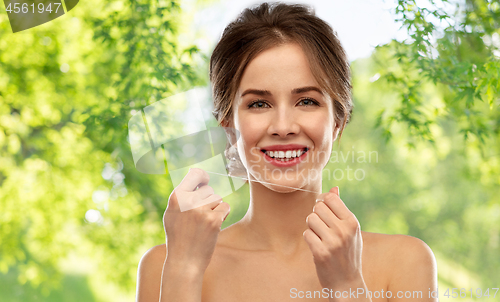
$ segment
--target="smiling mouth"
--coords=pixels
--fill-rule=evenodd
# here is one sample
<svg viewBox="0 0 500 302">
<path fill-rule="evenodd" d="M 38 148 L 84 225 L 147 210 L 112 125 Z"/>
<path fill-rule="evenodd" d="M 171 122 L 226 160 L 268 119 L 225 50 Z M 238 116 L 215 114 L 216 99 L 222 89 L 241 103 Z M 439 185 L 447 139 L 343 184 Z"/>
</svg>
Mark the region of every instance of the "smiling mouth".
<svg viewBox="0 0 500 302">
<path fill-rule="evenodd" d="M 259 150 L 269 157 L 275 160 L 284 162 L 291 161 L 305 154 L 305 153 L 309 151 L 309 148 L 305 147 L 307 148 L 292 149 L 290 150 L 270 151 L 263 149 Z"/>
</svg>

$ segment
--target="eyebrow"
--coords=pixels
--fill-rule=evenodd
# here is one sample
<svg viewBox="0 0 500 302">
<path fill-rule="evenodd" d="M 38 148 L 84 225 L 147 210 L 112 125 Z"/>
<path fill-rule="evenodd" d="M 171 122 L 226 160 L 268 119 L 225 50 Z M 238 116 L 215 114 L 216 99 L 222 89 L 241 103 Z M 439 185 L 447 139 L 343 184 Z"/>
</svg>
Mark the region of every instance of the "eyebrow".
<svg viewBox="0 0 500 302">
<path fill-rule="evenodd" d="M 241 95 L 241 97 L 242 97 L 248 94 L 252 94 L 262 96 L 270 96 L 273 94 L 268 90 L 250 89 L 246 89 Z M 311 91 L 315 91 L 321 94 L 323 94 L 323 92 L 318 87 L 312 86 L 305 86 L 307 87 L 296 88 L 291 91 L 292 94 L 298 94 Z"/>
</svg>

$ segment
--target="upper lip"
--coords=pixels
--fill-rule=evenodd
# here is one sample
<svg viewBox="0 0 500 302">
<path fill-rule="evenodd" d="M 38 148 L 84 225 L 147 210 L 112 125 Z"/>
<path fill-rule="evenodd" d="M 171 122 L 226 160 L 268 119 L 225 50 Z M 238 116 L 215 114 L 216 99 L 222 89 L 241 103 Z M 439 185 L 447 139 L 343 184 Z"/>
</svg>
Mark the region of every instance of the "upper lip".
<svg viewBox="0 0 500 302">
<path fill-rule="evenodd" d="M 263 147 L 261 147 L 261 151 L 281 151 L 294 150 L 303 149 L 307 149 L 309 148 L 305 145 L 295 144 L 287 144 L 283 145 L 271 145 Z"/>
</svg>

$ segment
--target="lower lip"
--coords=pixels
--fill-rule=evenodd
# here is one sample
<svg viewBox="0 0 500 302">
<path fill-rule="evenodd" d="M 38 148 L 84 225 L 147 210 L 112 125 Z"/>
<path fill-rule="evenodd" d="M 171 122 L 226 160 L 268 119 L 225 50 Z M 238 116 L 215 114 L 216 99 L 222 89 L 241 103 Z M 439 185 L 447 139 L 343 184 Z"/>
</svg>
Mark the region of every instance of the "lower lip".
<svg viewBox="0 0 500 302">
<path fill-rule="evenodd" d="M 266 153 L 262 152 L 263 155 L 266 162 L 268 162 L 278 167 L 288 167 L 296 165 L 302 161 L 305 157 L 309 151 L 308 149 L 307 151 L 300 156 L 298 157 L 293 158 L 293 159 L 288 161 L 284 161 L 278 160 L 267 155 Z"/>
</svg>

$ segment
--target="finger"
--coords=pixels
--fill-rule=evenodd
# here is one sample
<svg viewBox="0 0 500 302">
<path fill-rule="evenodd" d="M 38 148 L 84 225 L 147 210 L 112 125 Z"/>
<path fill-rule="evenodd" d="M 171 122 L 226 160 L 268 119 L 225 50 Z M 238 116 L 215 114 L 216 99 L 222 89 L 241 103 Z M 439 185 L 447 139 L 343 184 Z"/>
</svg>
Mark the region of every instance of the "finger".
<svg viewBox="0 0 500 302">
<path fill-rule="evenodd" d="M 214 190 L 211 186 L 207 185 L 202 185 L 199 189 L 194 192 L 196 196 L 200 199 L 204 199 L 214 194 Z"/>
<path fill-rule="evenodd" d="M 328 193 L 321 193 L 323 194 L 319 194 L 316 198 L 316 202 L 323 201 L 324 201 L 326 196 Z"/>
<path fill-rule="evenodd" d="M 335 194 L 340 197 L 339 192 L 339 187 L 337 186 L 332 188 L 331 188 L 329 192 L 331 192 Z"/>
<path fill-rule="evenodd" d="M 168 201 L 167 208 L 168 209 L 178 210 L 179 208 L 179 200 L 178 202 L 179 197 L 176 191 L 174 189 L 169 197 Z"/>
<path fill-rule="evenodd" d="M 200 208 L 200 210 L 212 211 L 222 202 L 222 198 L 220 195 L 216 194 L 213 194 L 200 201 L 200 205 L 202 205 Z"/>
<path fill-rule="evenodd" d="M 329 235 L 329 229 L 328 227 L 321 219 L 316 213 L 312 213 L 307 217 L 306 221 L 309 227 L 322 241 L 327 239 Z"/>
<path fill-rule="evenodd" d="M 230 206 L 229 204 L 225 202 L 222 202 L 214 208 L 213 211 L 219 215 L 222 221 L 224 221 L 229 213 L 230 213 Z"/>
<path fill-rule="evenodd" d="M 340 219 L 335 212 L 333 205 L 330 209 L 330 204 L 325 201 L 332 199 L 335 195 L 336 194 L 329 191 L 330 192 L 323 193 L 317 196 L 316 201 L 316 203 L 321 202 L 323 202 L 329 207 L 331 212 L 339 219 Z"/>
<path fill-rule="evenodd" d="M 326 195 L 324 203 L 325 203 L 338 218 L 342 220 L 348 219 L 349 217 L 353 215 L 352 212 L 351 212 L 340 198 L 339 196 L 334 193 L 330 193 Z"/>
<path fill-rule="evenodd" d="M 187 202 L 183 204 L 183 208 L 187 210 L 193 210 L 207 212 L 211 212 L 213 208 L 215 208 L 222 200 L 221 196 L 220 196 L 216 194 L 213 194 L 207 197 L 208 198 L 202 199 L 198 198 L 198 196 L 194 196 L 188 200 L 186 199 Z M 186 193 L 189 194 L 193 194 L 196 192 L 191 192 L 193 193 Z"/>
<path fill-rule="evenodd" d="M 196 187 L 208 184 L 210 178 L 208 173 L 205 171 L 201 169 L 197 168 L 191 168 L 183 179 L 178 186 L 181 190 L 186 191 L 193 191 L 197 188 Z"/>
<path fill-rule="evenodd" d="M 315 206 L 313 208 L 313 212 L 317 214 L 324 223 L 330 228 L 331 228 L 335 227 L 337 222 L 340 221 L 339 219 L 332 211 L 324 202 L 317 202 Z"/>
<path fill-rule="evenodd" d="M 303 236 L 311 251 L 314 255 L 316 253 L 318 248 L 322 243 L 320 238 L 310 229 L 306 229 L 303 233 Z"/>
</svg>

